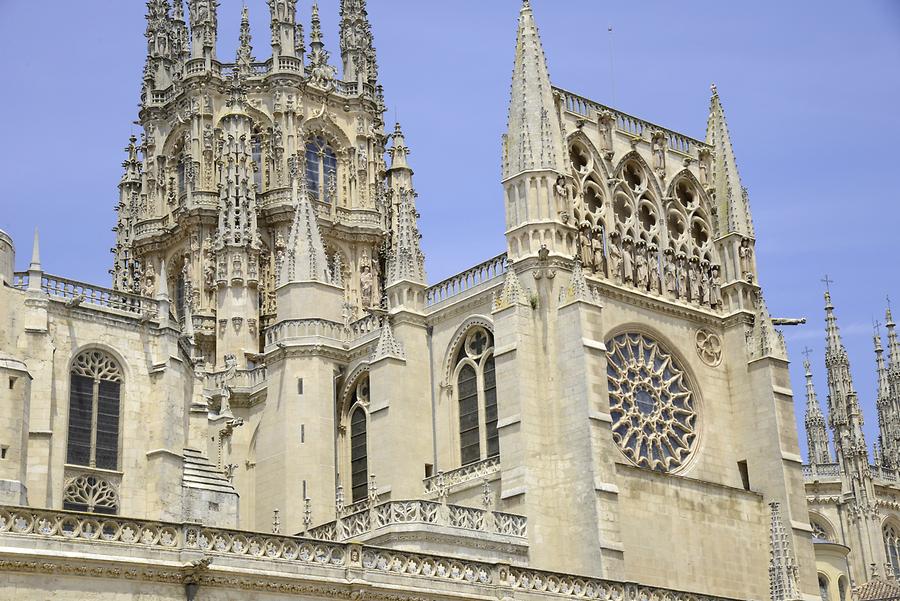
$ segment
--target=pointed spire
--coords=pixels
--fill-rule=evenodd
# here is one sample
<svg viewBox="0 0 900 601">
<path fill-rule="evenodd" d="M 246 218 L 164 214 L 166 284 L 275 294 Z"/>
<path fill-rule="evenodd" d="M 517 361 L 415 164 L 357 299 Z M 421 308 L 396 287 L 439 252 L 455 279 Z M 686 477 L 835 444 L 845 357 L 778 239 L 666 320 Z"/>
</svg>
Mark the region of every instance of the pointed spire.
<svg viewBox="0 0 900 601">
<path fill-rule="evenodd" d="M 340 15 L 340 38 L 341 54 L 343 65 L 344 80 L 350 82 L 367 83 L 373 85 L 377 85 L 378 73 L 377 62 L 371 25 L 369 21 L 365 0 L 341 0 Z"/>
<path fill-rule="evenodd" d="M 142 166 L 138 158 L 137 140 L 136 136 L 131 135 L 129 139 L 129 143 L 125 150 L 127 153 L 127 158 L 122 164 L 124 171 L 121 183 L 124 184 L 129 183 L 140 184 L 141 178 L 141 172 Z"/>
<path fill-rule="evenodd" d="M 310 46 L 312 51 L 321 50 L 325 47 L 324 46 L 319 9 L 318 4 L 318 0 L 314 0 L 312 7 L 311 20 L 311 37 Z"/>
<path fill-rule="evenodd" d="M 252 64 L 256 61 L 253 56 L 252 39 L 250 28 L 248 7 L 245 4 L 242 9 L 239 38 L 239 43 L 236 55 L 236 67 L 243 77 L 249 76 L 252 72 Z"/>
<path fill-rule="evenodd" d="M 407 159 L 410 153 L 410 151 L 406 144 L 404 135 L 399 120 L 395 125 L 395 129 L 392 138 L 393 141 L 392 146 L 388 151 L 391 157 L 391 164 L 390 169 L 411 169 Z"/>
<path fill-rule="evenodd" d="M 588 284 L 585 277 L 583 267 L 580 256 L 576 256 L 574 263 L 572 276 L 568 287 L 560 290 L 560 298 L 561 304 L 582 301 L 597 303 L 596 293 Z"/>
<path fill-rule="evenodd" d="M 562 131 L 556 108 L 546 59 L 530 3 L 525 0 L 520 11 L 508 121 L 508 129 L 504 139 L 505 151 L 504 180 L 526 171 L 554 171 L 560 174 L 566 174 Z"/>
<path fill-rule="evenodd" d="M 770 502 L 771 515 L 770 534 L 770 560 L 769 565 L 770 597 L 771 601 L 794 601 L 800 599 L 797 582 L 798 568 L 791 544 L 790 537 L 783 524 L 781 515 L 780 504 L 776 502 Z"/>
<path fill-rule="evenodd" d="M 38 228 L 35 228 L 34 233 L 31 260 L 28 271 L 31 272 L 41 272 L 42 269 L 40 257 L 39 238 Z"/>
<path fill-rule="evenodd" d="M 389 319 L 386 316 L 382 325 L 380 336 L 370 361 L 373 362 L 386 358 L 393 358 L 401 360 L 406 360 L 405 352 L 402 347 L 395 337 L 392 330 Z"/>
<path fill-rule="evenodd" d="M 528 296 L 522 286 L 512 265 L 508 265 L 503 288 L 498 296 L 494 297 L 494 311 L 498 311 L 514 305 L 528 306 L 529 303 Z"/>
<path fill-rule="evenodd" d="M 418 215 L 414 204 L 415 192 L 406 188 L 400 188 L 398 192 L 400 197 L 400 203 L 398 208 L 396 237 L 388 258 L 388 285 L 403 281 L 425 284 L 424 256 L 420 247 L 420 235 L 417 224 Z"/>
<path fill-rule="evenodd" d="M 714 156 L 712 180 L 720 220 L 719 229 L 723 232 L 734 232 L 746 237 L 754 238 L 755 234 L 749 207 L 749 198 L 746 190 L 742 185 L 723 107 L 715 84 L 711 85 L 712 95 L 705 142 L 714 148 Z"/>
<path fill-rule="evenodd" d="M 310 83 L 321 88 L 330 89 L 336 76 L 336 69 L 329 64 L 330 54 L 325 48 L 323 40 L 318 4 L 317 0 L 313 3 L 311 25 L 311 37 L 308 73 L 310 77 Z"/>
<path fill-rule="evenodd" d="M 838 357 L 839 355 L 847 356 L 846 350 L 843 344 L 837 323 L 837 319 L 834 312 L 835 307 L 832 302 L 830 291 L 826 291 L 825 295 L 826 327 L 826 356 Z"/>
<path fill-rule="evenodd" d="M 279 275 L 279 286 L 293 282 L 310 281 L 330 282 L 329 266 L 316 215 L 308 194 L 305 175 L 304 160 L 300 155 L 292 159 L 291 172 L 292 199 L 295 211 L 285 256 Z"/>
<path fill-rule="evenodd" d="M 888 344 L 889 364 L 891 371 L 895 371 L 900 372 L 900 342 L 896 330 L 896 325 L 893 319 L 891 307 L 889 305 L 885 313 Z"/>
<path fill-rule="evenodd" d="M 754 325 L 750 340 L 751 344 L 750 353 L 751 358 L 771 357 L 787 360 L 787 354 L 783 337 L 779 331 L 775 329 L 765 300 L 761 290 L 757 294 L 757 304 Z"/>
<path fill-rule="evenodd" d="M 889 389 L 888 372 L 884 357 L 884 347 L 883 349 L 880 333 L 876 330 L 874 337 L 874 349 L 876 356 L 876 365 L 878 381 L 877 401 L 887 402 L 890 393 Z"/>
<path fill-rule="evenodd" d="M 806 430 L 809 462 L 813 464 L 823 464 L 832 462 L 828 446 L 828 440 L 826 428 L 826 422 L 818 401 L 814 386 L 810 363 L 808 359 L 804 361 L 806 384 L 806 407 L 805 424 Z"/>
</svg>

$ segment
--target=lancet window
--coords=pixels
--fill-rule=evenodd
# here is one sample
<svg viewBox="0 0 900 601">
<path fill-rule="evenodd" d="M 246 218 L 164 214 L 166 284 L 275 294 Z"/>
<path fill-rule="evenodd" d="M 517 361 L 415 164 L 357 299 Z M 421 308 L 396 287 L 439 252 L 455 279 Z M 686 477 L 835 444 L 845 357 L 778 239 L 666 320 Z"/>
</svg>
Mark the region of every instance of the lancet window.
<svg viewBox="0 0 900 601">
<path fill-rule="evenodd" d="M 893 523 L 884 524 L 883 531 L 883 536 L 885 547 L 885 552 L 894 574 L 900 574 L 900 529 Z"/>
<path fill-rule="evenodd" d="M 369 395 L 369 378 L 366 372 L 354 383 L 349 404 L 349 409 L 345 418 L 345 430 L 349 435 L 348 440 L 351 497 L 353 503 L 364 500 L 368 494 L 368 482 L 369 478 L 368 461 L 368 417 Z"/>
<path fill-rule="evenodd" d="M 475 326 L 467 332 L 455 358 L 454 380 L 456 393 L 460 458 L 461 465 L 465 465 L 489 458 L 499 456 L 498 412 L 495 367 L 493 352 L 493 337 L 487 329 L 481 326 Z"/>
<path fill-rule="evenodd" d="M 70 376 L 70 393 L 67 448 L 67 464 L 80 465 L 116 471 L 119 465 L 119 434 L 121 390 L 123 379 L 120 367 L 109 355 L 97 350 L 90 350 L 79 355 L 74 361 Z"/>
<path fill-rule="evenodd" d="M 312 200 L 329 203 L 334 203 L 337 189 L 337 157 L 335 152 L 322 136 L 313 136 L 306 145 L 306 175 L 308 192 Z"/>
</svg>

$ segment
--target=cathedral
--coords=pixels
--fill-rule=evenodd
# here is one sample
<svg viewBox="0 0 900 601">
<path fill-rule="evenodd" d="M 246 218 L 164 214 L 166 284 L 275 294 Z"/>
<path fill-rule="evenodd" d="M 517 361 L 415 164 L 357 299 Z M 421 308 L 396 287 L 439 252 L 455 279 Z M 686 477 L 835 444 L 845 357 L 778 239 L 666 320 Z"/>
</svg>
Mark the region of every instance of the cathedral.
<svg viewBox="0 0 900 601">
<path fill-rule="evenodd" d="M 27 271 L 15 272 L 15 242 L 0 234 L 0 597 L 34 601 L 353 599 L 357 601 L 517 600 L 657 601 L 864 601 L 900 597 L 900 346 L 889 314 L 887 357 L 877 337 L 879 438 L 872 461 L 862 431 L 862 417 L 830 296 L 826 295 L 828 421 L 807 376 L 808 464 L 801 457 L 785 344 L 759 287 L 754 229 L 718 90 L 713 86 L 705 140 L 698 140 L 553 86 L 530 0 L 519 11 L 510 103 L 496 201 L 505 207 L 507 251 L 439 283 L 426 280 L 410 149 L 400 124 L 387 124 L 378 60 L 365 0 L 340 0 L 340 58 L 328 55 L 316 1 L 267 0 L 272 54 L 258 60 L 244 7 L 236 57 L 217 56 L 217 0 L 148 0 L 139 121 L 143 133 L 128 140 L 118 192 L 109 288 L 46 273 L 35 233 Z"/>
</svg>

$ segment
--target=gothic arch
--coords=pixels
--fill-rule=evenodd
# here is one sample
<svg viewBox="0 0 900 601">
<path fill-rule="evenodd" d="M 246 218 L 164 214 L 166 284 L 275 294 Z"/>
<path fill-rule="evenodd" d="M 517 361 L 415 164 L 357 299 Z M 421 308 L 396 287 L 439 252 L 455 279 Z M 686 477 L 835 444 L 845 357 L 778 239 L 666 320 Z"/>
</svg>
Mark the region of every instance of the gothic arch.
<svg viewBox="0 0 900 601">
<path fill-rule="evenodd" d="M 817 536 L 817 532 L 823 540 L 834 543 L 837 542 L 836 535 L 836 530 L 829 520 L 819 513 L 810 511 L 809 518 L 810 526 L 812 527 L 814 536 Z"/>
<path fill-rule="evenodd" d="M 263 111 L 246 103 L 242 108 L 242 112 L 232 111 L 225 111 L 214 120 L 215 128 L 221 128 L 223 122 L 226 118 L 238 116 L 245 114 L 250 120 L 252 128 L 257 128 L 261 131 L 274 127 L 274 122 L 271 116 Z"/>
<path fill-rule="evenodd" d="M 592 160 L 592 166 L 593 170 L 599 172 L 602 177 L 607 180 L 611 177 L 607 164 L 602 158 L 594 143 L 590 139 L 582 130 L 577 130 L 569 135 L 567 141 L 567 147 L 570 153 L 574 144 L 580 144 L 584 146 Z"/>
<path fill-rule="evenodd" d="M 92 342 L 74 348 L 66 366 L 66 374 L 71 373 L 77 359 L 83 354 L 93 350 L 102 352 L 108 354 L 118 365 L 119 369 L 122 373 L 123 382 L 128 383 L 131 381 L 131 373 L 123 354 L 113 347 L 106 344 Z"/>
<path fill-rule="evenodd" d="M 352 407 L 352 394 L 358 381 L 364 374 L 368 374 L 370 366 L 368 361 L 363 361 L 353 369 L 345 379 L 343 383 L 338 405 L 338 416 L 346 415 Z"/>
<path fill-rule="evenodd" d="M 479 326 L 483 327 L 493 335 L 494 329 L 494 325 L 492 319 L 483 315 L 474 315 L 465 319 L 456 329 L 446 350 L 442 364 L 444 365 L 443 383 L 449 386 L 451 384 L 455 367 L 455 358 L 461 346 L 468 331 L 474 326 Z"/>
<path fill-rule="evenodd" d="M 326 114 L 319 117 L 314 117 L 300 126 L 299 138 L 304 146 L 311 136 L 321 136 L 335 151 L 339 155 L 346 150 L 353 147 L 352 143 L 343 130 Z"/>
<path fill-rule="evenodd" d="M 632 150 L 623 156 L 619 161 L 614 170 L 615 177 L 621 179 L 625 168 L 629 162 L 636 162 L 640 167 L 649 184 L 645 189 L 653 193 L 654 198 L 659 199 L 663 198 L 663 192 L 656 177 L 652 168 L 647 162 L 636 150 Z"/>
</svg>

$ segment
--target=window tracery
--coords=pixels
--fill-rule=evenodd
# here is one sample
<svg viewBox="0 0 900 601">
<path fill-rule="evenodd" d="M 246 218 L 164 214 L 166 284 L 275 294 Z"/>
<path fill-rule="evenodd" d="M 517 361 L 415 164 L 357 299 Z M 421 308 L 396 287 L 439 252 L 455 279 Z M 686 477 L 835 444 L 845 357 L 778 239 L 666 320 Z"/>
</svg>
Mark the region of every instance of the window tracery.
<svg viewBox="0 0 900 601">
<path fill-rule="evenodd" d="M 82 475 L 71 479 L 67 482 L 64 491 L 63 505 L 65 510 L 105 514 L 113 515 L 117 513 L 119 503 L 117 491 L 110 483 L 103 479 L 93 475 Z"/>
<path fill-rule="evenodd" d="M 498 410 L 496 386 L 495 365 L 493 354 L 493 337 L 489 330 L 477 324 L 467 331 L 455 358 L 454 380 L 456 391 L 460 462 L 463 466 L 489 458 L 499 456 Z"/>
<path fill-rule="evenodd" d="M 684 465 L 695 447 L 698 417 L 695 397 L 678 362 L 654 340 L 640 333 L 626 333 L 617 336 L 607 343 L 608 353 L 608 385 L 613 437 L 625 456 L 638 466 L 662 472 L 670 472 Z"/>
<path fill-rule="evenodd" d="M 833 537 L 830 533 L 829 529 L 825 527 L 822 523 L 816 520 L 810 520 L 810 524 L 813 532 L 813 538 L 832 543 L 834 542 Z"/>
<path fill-rule="evenodd" d="M 368 496 L 368 427 L 369 387 L 369 373 L 363 373 L 356 381 L 353 387 L 348 411 L 345 417 L 345 430 L 349 432 L 348 442 L 351 496 L 353 503 L 363 500 Z"/>
<path fill-rule="evenodd" d="M 306 146 L 306 169 L 307 187 L 311 200 L 332 204 L 336 202 L 337 174 L 337 156 L 334 150 L 328 143 L 324 137 L 316 135 L 309 139 Z"/>
<path fill-rule="evenodd" d="M 900 574 L 900 529 L 893 523 L 888 523 L 883 526 L 883 536 L 885 547 L 885 552 L 894 574 Z"/>
<path fill-rule="evenodd" d="M 70 376 L 70 397 L 68 423 L 67 463 L 113 470 L 118 469 L 120 400 L 122 373 L 116 361 L 101 351 L 91 350 L 79 354 L 73 363 Z"/>
</svg>

